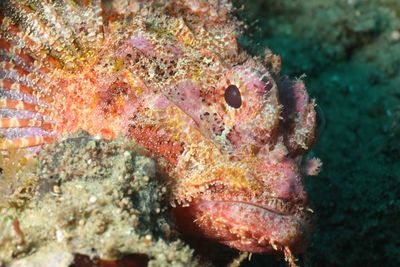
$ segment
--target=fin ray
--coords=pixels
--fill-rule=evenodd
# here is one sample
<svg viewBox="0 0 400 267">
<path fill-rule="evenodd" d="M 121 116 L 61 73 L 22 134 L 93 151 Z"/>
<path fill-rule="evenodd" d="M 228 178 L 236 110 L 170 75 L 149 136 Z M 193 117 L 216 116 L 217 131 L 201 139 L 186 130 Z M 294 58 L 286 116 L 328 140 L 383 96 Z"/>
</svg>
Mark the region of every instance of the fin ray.
<svg viewBox="0 0 400 267">
<path fill-rule="evenodd" d="M 54 141 L 56 137 L 52 136 L 28 136 L 24 137 L 11 139 L 0 139 L 0 150 L 5 150 L 13 148 L 24 148 L 33 147 L 45 144 L 46 143 L 50 143 Z"/>
<path fill-rule="evenodd" d="M 54 128 L 52 123 L 46 122 L 40 120 L 32 119 L 26 119 L 18 118 L 12 117 L 14 118 L 8 118 L 0 117 L 0 128 L 20 128 L 37 127 L 47 131 L 51 131 Z"/>
</svg>

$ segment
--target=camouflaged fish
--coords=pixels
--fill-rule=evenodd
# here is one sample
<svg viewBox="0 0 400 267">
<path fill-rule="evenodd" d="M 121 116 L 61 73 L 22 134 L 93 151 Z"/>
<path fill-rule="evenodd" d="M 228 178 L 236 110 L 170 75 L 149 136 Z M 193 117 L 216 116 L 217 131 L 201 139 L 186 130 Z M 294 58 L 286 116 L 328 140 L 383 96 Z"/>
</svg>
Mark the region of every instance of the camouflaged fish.
<svg viewBox="0 0 400 267">
<path fill-rule="evenodd" d="M 255 252 L 283 251 L 291 262 L 291 253 L 303 250 L 309 226 L 310 211 L 302 184 L 302 176 L 317 173 L 320 163 L 318 159 L 304 160 L 304 156 L 314 142 L 316 119 L 315 104 L 309 97 L 301 80 L 293 81 L 278 75 L 279 58 L 269 53 L 262 59 L 257 59 L 240 50 L 237 41 L 238 23 L 230 17 L 231 3 L 227 0 L 202 1 L 198 0 L 145 1 L 133 0 L 106 1 L 94 0 L 2 0 L 0 6 L 0 60 L 0 113 L 0 149 L 37 147 L 55 140 L 61 136 L 82 129 L 92 134 L 111 139 L 120 135 L 131 138 L 154 154 L 161 169 L 165 170 L 171 185 L 171 202 L 177 221 L 183 232 L 211 239 L 242 251 Z"/>
</svg>

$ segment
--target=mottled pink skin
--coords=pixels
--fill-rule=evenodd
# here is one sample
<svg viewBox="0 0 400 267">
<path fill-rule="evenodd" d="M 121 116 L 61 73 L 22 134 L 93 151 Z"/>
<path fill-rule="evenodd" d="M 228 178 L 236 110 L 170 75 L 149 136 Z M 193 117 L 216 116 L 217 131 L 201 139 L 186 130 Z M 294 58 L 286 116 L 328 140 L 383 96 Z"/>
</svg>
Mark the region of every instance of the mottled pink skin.
<svg viewBox="0 0 400 267">
<path fill-rule="evenodd" d="M 227 69 L 221 68 L 220 78 L 209 95 L 203 95 L 208 84 L 202 84 L 192 79 L 191 75 L 159 89 L 162 94 L 145 94 L 140 101 L 152 108 L 161 110 L 174 105 L 189 116 L 182 120 L 195 127 L 223 153 L 230 155 L 229 161 L 239 164 L 243 162 L 250 166 L 252 178 L 256 188 L 243 188 L 237 189 L 227 188 L 223 183 L 211 184 L 204 195 L 200 194 L 191 199 L 189 207 L 178 206 L 174 210 L 178 225 L 182 231 L 189 234 L 212 239 L 242 251 L 255 252 L 271 252 L 275 249 L 282 250 L 289 247 L 291 251 L 302 251 L 306 245 L 306 237 L 309 230 L 308 214 L 299 209 L 307 206 L 307 196 L 302 186 L 301 157 L 305 150 L 301 147 L 310 145 L 313 138 L 313 130 L 315 126 L 315 112 L 307 94 L 304 84 L 300 81 L 293 82 L 287 79 L 277 86 L 271 74 L 266 69 L 254 64 L 250 61 Z M 155 56 L 155 45 L 144 35 L 136 34 L 117 50 L 116 57 L 124 57 L 136 50 L 148 56 Z M 237 85 L 242 96 L 242 107 L 233 111 L 224 100 L 223 94 L 229 84 Z M 177 46 L 171 45 L 164 48 L 174 57 L 179 58 L 183 51 Z M 310 133 L 305 140 L 299 139 L 297 132 L 306 128 Z M 137 107 L 132 105 L 122 113 L 132 115 Z M 215 177 L 215 181 L 229 179 L 229 177 Z M 193 12 L 204 12 L 199 8 L 193 6 Z M 203 75 L 212 75 L 205 69 Z M 108 78 L 110 84 L 103 86 L 108 89 L 112 84 Z"/>
<path fill-rule="evenodd" d="M 307 242 L 304 233 L 308 231 L 308 225 L 304 224 L 300 218 L 295 220 L 290 216 L 278 214 L 274 211 L 270 211 L 262 207 L 261 204 L 247 202 L 231 201 L 201 201 L 193 203 L 189 208 L 179 208 L 175 209 L 175 215 L 182 219 L 178 221 L 178 227 L 185 232 L 193 233 L 198 236 L 205 237 L 219 242 L 242 251 L 258 253 L 271 253 L 275 249 L 271 246 L 271 242 L 280 249 L 284 247 L 290 247 L 293 252 L 299 252 L 303 250 Z M 203 220 L 201 226 L 190 222 L 203 215 L 207 214 L 207 218 Z M 237 233 L 241 233 L 239 238 Z M 289 228 L 291 232 L 287 232 Z M 276 244 L 273 240 L 277 240 Z"/>
<path fill-rule="evenodd" d="M 234 114 L 234 124 L 228 135 L 228 142 L 223 144 L 220 149 L 232 153 L 231 161 L 249 162 L 257 189 L 232 191 L 222 185 L 213 187 L 207 196 L 194 198 L 189 207 L 179 207 L 175 209 L 179 227 L 186 233 L 209 238 L 243 251 L 268 253 L 277 250 L 287 249 L 293 252 L 302 252 L 307 244 L 306 238 L 309 231 L 309 213 L 306 209 L 307 205 L 307 195 L 302 185 L 303 173 L 301 167 L 302 153 L 306 150 L 300 150 L 304 140 L 307 146 L 311 145 L 315 126 L 315 113 L 303 83 L 299 81 L 287 83 L 279 89 L 279 96 L 274 95 L 275 83 L 269 75 L 238 65 L 226 73 L 220 82 L 221 94 L 227 84 L 240 81 L 240 88 L 244 102 L 241 108 Z M 219 118 L 224 121 L 227 112 L 219 104 L 203 105 L 201 101 L 195 101 L 199 96 L 199 88 L 192 83 L 186 82 L 177 86 L 184 99 L 174 99 L 175 103 L 195 121 L 198 128 L 212 139 L 219 134 L 213 132 Z M 284 105 L 279 116 L 266 124 L 262 111 L 267 105 L 274 106 Z M 211 108 L 215 107 L 218 115 L 209 120 L 198 116 Z M 297 131 L 308 130 L 305 140 L 297 137 Z M 217 146 L 221 146 L 220 139 L 213 140 Z M 248 151 L 249 144 L 253 144 L 254 150 Z"/>
<path fill-rule="evenodd" d="M 305 111 L 305 109 L 309 102 L 309 98 L 303 81 L 299 80 L 294 82 L 289 81 L 291 80 L 286 80 L 288 78 L 284 78 L 288 84 L 281 92 L 281 97 L 282 101 L 285 105 L 286 109 L 285 113 L 287 114 L 295 112 L 296 113 L 301 113 Z"/>
<path fill-rule="evenodd" d="M 200 96 L 200 91 L 199 87 L 190 80 L 186 80 L 178 83 L 175 87 L 175 91 L 177 95 L 172 96 L 176 98 L 175 104 L 188 115 L 194 119 L 198 123 L 200 122 L 195 119 L 199 118 L 199 114 L 203 111 L 201 102 L 199 102 Z"/>
<path fill-rule="evenodd" d="M 192 235 L 209 238 L 243 251 L 256 252 L 271 252 L 275 249 L 282 250 L 289 247 L 291 251 L 302 251 L 306 245 L 306 237 L 309 230 L 308 214 L 298 209 L 307 206 L 307 197 L 302 184 L 302 172 L 300 164 L 303 151 L 295 133 L 304 128 L 309 129 L 311 136 L 315 125 L 313 108 L 302 81 L 293 82 L 287 79 L 277 86 L 273 78 L 266 69 L 258 68 L 249 62 L 226 70 L 221 69 L 220 79 L 209 95 L 204 95 L 204 85 L 191 79 L 190 75 L 184 79 L 160 89 L 162 94 L 145 94 L 142 100 L 151 108 L 162 110 L 172 105 L 177 107 L 187 115 L 187 124 L 195 127 L 223 153 L 231 155 L 228 161 L 240 163 L 245 162 L 250 166 L 252 178 L 257 188 L 233 189 L 221 184 L 207 188 L 207 196 L 200 195 L 191 200 L 189 207 L 178 207 L 174 210 L 178 224 L 182 231 Z M 125 56 L 132 51 L 132 47 L 147 55 L 154 54 L 154 45 L 145 36 L 136 35 L 129 40 L 128 45 L 119 48 L 119 56 Z M 243 103 L 239 109 L 233 110 L 226 103 L 223 96 L 226 88 L 233 83 L 239 88 Z M 167 47 L 173 56 L 179 57 L 181 52 L 178 47 Z M 231 179 L 228 177 L 215 177 L 216 180 Z M 310 144 L 305 140 L 306 146 Z"/>
<path fill-rule="evenodd" d="M 224 185 L 211 184 L 206 196 L 198 195 L 191 200 L 189 207 L 178 207 L 174 210 L 178 224 L 182 231 L 189 234 L 209 238 L 243 251 L 256 252 L 269 252 L 286 248 L 292 251 L 302 251 L 306 245 L 306 237 L 309 229 L 308 214 L 300 209 L 307 206 L 307 196 L 302 185 L 301 157 L 313 140 L 313 131 L 315 127 L 315 112 L 302 82 L 285 79 L 277 86 L 271 74 L 265 69 L 254 66 L 250 61 L 226 70 L 221 69 L 220 79 L 210 95 L 204 95 L 205 85 L 191 79 L 190 75 L 184 79 L 160 89 L 163 95 L 146 94 L 142 100 L 150 107 L 160 110 L 172 105 L 176 106 L 188 116 L 187 124 L 195 127 L 223 153 L 231 155 L 229 161 L 241 164 L 245 161 L 252 171 L 251 175 L 257 188 L 234 189 L 228 188 Z M 120 47 L 120 55 L 127 55 L 134 48 L 149 56 L 154 55 L 154 45 L 142 35 L 136 35 L 129 40 L 129 45 Z M 224 100 L 223 94 L 229 84 L 234 84 L 239 88 L 242 98 L 242 107 L 233 111 Z M 179 47 L 167 47 L 173 56 L 180 57 Z M 309 132 L 303 139 L 298 133 L 305 129 Z M 215 177 L 216 181 L 231 178 L 227 177 Z"/>
<path fill-rule="evenodd" d="M 133 47 L 139 50 L 145 54 L 151 56 L 153 56 L 155 52 L 155 49 L 152 43 L 145 37 L 141 35 L 136 35 L 131 38 L 130 43 L 132 46 Z"/>
<path fill-rule="evenodd" d="M 285 137 L 285 143 L 290 152 L 294 154 L 304 153 L 307 148 L 312 146 L 315 140 L 316 114 L 314 107 L 315 106 L 314 102 L 310 102 L 309 97 L 304 84 L 303 81 L 299 80 L 292 82 L 286 76 L 280 84 L 280 98 L 284 108 L 283 112 Z M 299 131 L 308 133 L 299 135 Z"/>
<path fill-rule="evenodd" d="M 178 207 L 174 212 L 178 219 L 178 227 L 187 234 L 211 239 L 242 251 L 258 253 L 269 253 L 289 247 L 292 252 L 303 252 L 307 245 L 307 236 L 309 232 L 309 214 L 301 213 L 293 213 L 280 208 L 273 209 L 269 203 L 273 199 L 277 199 L 283 203 L 289 203 L 300 206 L 307 206 L 307 197 L 301 182 L 302 178 L 297 171 L 297 164 L 292 160 L 287 158 L 278 163 L 274 164 L 266 162 L 258 164 L 258 170 L 260 176 L 264 176 L 262 183 L 265 188 L 269 188 L 274 194 L 273 198 L 267 194 L 254 194 L 254 192 L 232 192 L 227 195 L 222 189 L 216 189 L 211 198 L 205 199 L 199 198 L 191 202 L 190 207 Z M 282 174 L 281 178 L 276 180 L 270 180 L 267 175 L 275 172 Z"/>
<path fill-rule="evenodd" d="M 267 163 L 261 165 L 261 173 L 272 172 L 277 172 L 282 174 L 283 179 L 275 180 L 271 180 L 267 178 L 263 181 L 266 186 L 274 189 L 275 196 L 280 199 L 301 204 L 305 204 L 307 200 L 307 197 L 302 184 L 301 178 L 298 171 L 298 164 L 289 158 L 284 158 L 278 163 L 273 164 Z"/>
<path fill-rule="evenodd" d="M 162 95 L 158 97 L 157 96 L 156 102 L 155 100 L 154 107 L 157 109 L 166 109 L 170 104 L 170 103 L 166 97 Z"/>
<path fill-rule="evenodd" d="M 168 44 L 165 48 L 165 49 L 173 54 L 175 58 L 177 58 L 183 54 L 182 50 L 177 46 L 170 44 Z"/>
</svg>

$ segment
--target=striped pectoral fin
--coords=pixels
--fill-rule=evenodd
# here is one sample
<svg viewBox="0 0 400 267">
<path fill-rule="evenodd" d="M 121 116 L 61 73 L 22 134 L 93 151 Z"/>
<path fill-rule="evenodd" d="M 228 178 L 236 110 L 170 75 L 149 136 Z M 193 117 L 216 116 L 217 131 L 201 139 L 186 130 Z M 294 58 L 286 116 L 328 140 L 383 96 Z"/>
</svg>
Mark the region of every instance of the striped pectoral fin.
<svg viewBox="0 0 400 267">
<path fill-rule="evenodd" d="M 36 113 L 40 111 L 41 109 L 41 107 L 35 104 L 27 102 L 21 100 L 17 100 L 8 98 L 0 98 L 0 109 L 15 110 L 22 110 L 31 112 Z"/>
<path fill-rule="evenodd" d="M 43 121 L 39 119 L 24 118 L 14 117 L 0 117 L 0 150 L 3 150 L 13 148 L 24 148 L 38 146 L 54 141 L 56 137 L 54 134 L 55 125 L 51 122 Z"/>
<path fill-rule="evenodd" d="M 55 35 L 54 31 L 46 25 L 28 8 L 22 8 L 20 2 L 16 3 L 16 5 L 11 5 L 10 1 L 5 1 L 6 8 L 1 9 L 1 4 L 0 7 L 0 38 L 12 45 L 11 49 L 14 50 L 17 46 L 19 50 L 17 54 L 22 50 L 24 54 L 36 59 L 37 68 L 45 72 L 54 68 L 60 68 L 70 61 L 79 57 L 75 49 L 65 45 L 71 43 L 65 40 L 60 36 Z M 15 12 L 8 11 L 11 6 Z M 7 49 L 7 44 L 3 42 L 3 46 Z M 1 11 L 8 10 L 6 12 Z"/>
<path fill-rule="evenodd" d="M 51 71 L 47 66 L 52 66 L 50 67 L 56 68 L 57 66 L 54 66 L 54 64 L 49 63 L 50 58 L 48 57 L 45 59 L 41 59 L 39 64 L 32 55 L 32 51 L 30 51 L 28 47 L 20 48 L 18 45 L 17 37 L 13 37 L 9 36 L 9 38 L 14 39 L 14 43 L 5 39 L 3 36 L 2 38 L 0 33 L 0 55 L 3 54 L 7 58 L 14 63 L 18 63 L 32 70 L 36 71 L 40 74 L 48 75 Z M 62 67 L 58 63 L 58 68 Z M 43 61 L 48 62 L 45 64 L 43 64 Z M 10 35 L 10 31 L 6 34 Z M 18 40 L 22 43 L 24 41 Z M 42 66 L 35 66 L 40 65 Z"/>
<path fill-rule="evenodd" d="M 6 91 L 10 91 L 14 92 L 14 93 L 22 96 L 22 94 L 33 96 L 38 100 L 39 100 L 44 103 L 48 104 L 52 102 L 54 98 L 49 94 L 52 94 L 52 88 L 48 89 L 50 88 L 44 87 L 49 92 L 41 92 L 37 87 L 33 85 L 29 86 L 21 82 L 12 80 L 13 79 L 0 79 L 0 90 Z M 39 80 L 38 84 L 42 83 Z"/>
<path fill-rule="evenodd" d="M 0 79 L 0 88 L 7 91 L 14 91 L 18 93 L 21 93 L 29 95 L 33 95 L 35 91 L 34 89 L 21 83 L 13 81 L 14 80 L 8 79 Z"/>
<path fill-rule="evenodd" d="M 37 114 L 41 116 L 46 116 L 50 118 L 50 119 L 54 119 L 57 115 L 55 112 L 48 108 L 31 103 L 20 100 L 18 100 L 7 98 L 0 98 L 0 109 L 7 110 L 14 110 L 25 111 L 29 112 L 33 114 Z"/>
<path fill-rule="evenodd" d="M 15 46 L 3 38 L 0 38 L 0 51 L 4 53 L 5 52 L 6 53 L 15 60 L 17 56 L 20 61 L 27 65 L 32 66 L 33 66 L 34 62 L 34 59 L 30 56 L 22 52 L 20 48 L 17 46 Z"/>
<path fill-rule="evenodd" d="M 52 131 L 54 128 L 54 124 L 49 122 L 45 122 L 40 120 L 32 119 L 18 118 L 12 117 L 14 118 L 1 118 L 0 116 L 0 129 L 3 128 L 19 128 L 36 127 L 40 128 L 46 131 Z"/>
<path fill-rule="evenodd" d="M 22 148 L 38 146 L 54 141 L 56 137 L 55 133 L 56 126 L 54 122 L 46 121 L 50 112 L 35 104 L 8 98 L 0 98 L 0 150 L 3 150 L 13 148 Z"/>
<path fill-rule="evenodd" d="M 0 138 L 0 150 L 5 150 L 15 148 L 25 148 L 43 145 L 43 144 L 50 143 L 54 141 L 56 137 L 52 136 L 42 136 L 36 135 L 38 136 L 26 136 L 18 138 L 9 139 L 5 138 Z"/>
<path fill-rule="evenodd" d="M 3 4 L 4 8 L 2 12 L 4 16 L 9 18 L 14 25 L 26 35 L 30 36 L 32 40 L 36 40 L 38 45 L 42 48 L 46 49 L 51 54 L 58 58 L 65 63 L 71 58 L 76 56 L 75 50 L 68 46 L 69 42 L 66 42 L 63 37 L 54 30 L 54 26 L 50 21 L 46 21 L 47 17 L 41 17 L 41 12 L 39 6 L 35 6 L 34 4 L 23 1 L 7 1 Z"/>
<path fill-rule="evenodd" d="M 63 66 L 60 60 L 50 55 L 30 38 L 22 32 L 15 26 L 8 24 L 7 27 L 0 25 L 0 48 L 9 55 L 20 58 L 25 64 L 30 65 L 34 65 L 36 60 L 36 64 L 41 66 L 36 66 L 39 71 L 48 74 L 54 69 L 59 69 Z M 0 21 L 2 20 L 2 16 L 0 14 Z"/>
</svg>

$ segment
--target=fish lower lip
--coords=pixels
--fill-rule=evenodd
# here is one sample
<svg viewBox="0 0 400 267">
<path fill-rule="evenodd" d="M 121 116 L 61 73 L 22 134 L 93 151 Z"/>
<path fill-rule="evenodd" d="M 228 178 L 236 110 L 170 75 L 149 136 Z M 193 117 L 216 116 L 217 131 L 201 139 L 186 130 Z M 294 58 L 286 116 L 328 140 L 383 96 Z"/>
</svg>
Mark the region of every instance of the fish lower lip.
<svg viewBox="0 0 400 267">
<path fill-rule="evenodd" d="M 302 210 L 305 208 L 301 206 L 297 206 L 289 202 L 280 200 L 278 199 L 274 199 L 273 201 L 267 204 L 265 203 L 250 202 L 246 201 L 230 200 L 214 201 L 216 202 L 227 203 L 238 204 L 247 205 L 259 208 L 278 215 L 285 216 L 291 216 L 295 214 L 297 210 Z M 279 200 L 279 205 L 278 203 Z M 277 206 L 280 205 L 279 207 Z"/>
<path fill-rule="evenodd" d="M 196 199 L 189 205 L 185 207 L 177 207 L 175 211 L 178 219 L 177 222 L 182 223 L 177 227 L 184 233 L 190 235 L 213 240 L 235 248 L 242 251 L 253 252 L 270 252 L 274 250 L 273 244 L 279 244 L 280 248 L 289 247 L 295 251 L 301 251 L 304 246 L 307 234 L 310 228 L 311 218 L 305 209 L 292 203 L 287 205 L 294 206 L 293 211 L 286 210 L 279 208 L 281 204 L 270 204 L 279 202 L 275 201 L 259 202 L 239 200 L 216 200 Z"/>
</svg>

